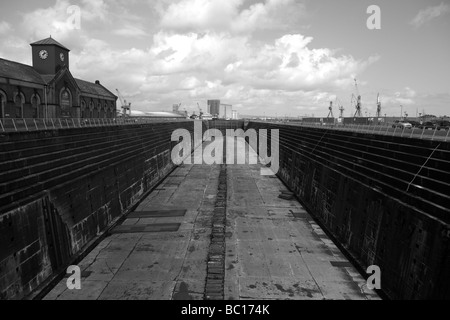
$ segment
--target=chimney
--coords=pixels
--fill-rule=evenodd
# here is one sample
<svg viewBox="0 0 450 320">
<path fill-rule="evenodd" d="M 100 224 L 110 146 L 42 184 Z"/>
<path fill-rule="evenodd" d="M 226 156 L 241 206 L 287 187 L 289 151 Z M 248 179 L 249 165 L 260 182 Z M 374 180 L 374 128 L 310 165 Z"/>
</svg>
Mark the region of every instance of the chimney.
<svg viewBox="0 0 450 320">
<path fill-rule="evenodd" d="M 98 79 L 97 81 L 96 79 L 95 84 L 100 85 L 100 81 Z"/>
</svg>

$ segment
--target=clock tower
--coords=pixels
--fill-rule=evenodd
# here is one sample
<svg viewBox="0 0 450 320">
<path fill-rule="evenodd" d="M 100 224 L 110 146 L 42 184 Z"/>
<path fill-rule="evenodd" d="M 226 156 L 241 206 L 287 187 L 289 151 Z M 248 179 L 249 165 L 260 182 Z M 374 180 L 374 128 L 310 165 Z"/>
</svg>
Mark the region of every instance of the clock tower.
<svg viewBox="0 0 450 320">
<path fill-rule="evenodd" d="M 69 50 L 51 37 L 30 44 L 32 48 L 32 58 L 33 68 L 41 74 L 46 74 L 51 75 L 55 74 L 64 66 L 69 67 Z"/>
</svg>

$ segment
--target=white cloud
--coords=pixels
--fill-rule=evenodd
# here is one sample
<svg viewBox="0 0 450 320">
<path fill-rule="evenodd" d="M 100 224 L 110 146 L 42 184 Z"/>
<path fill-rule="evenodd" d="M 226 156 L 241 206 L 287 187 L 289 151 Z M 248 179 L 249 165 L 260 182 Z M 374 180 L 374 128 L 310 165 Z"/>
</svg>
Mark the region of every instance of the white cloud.
<svg viewBox="0 0 450 320">
<path fill-rule="evenodd" d="M 81 7 L 81 11 L 82 19 L 89 20 L 87 21 L 99 20 L 103 21 L 107 20 L 107 17 L 110 12 L 109 11 L 109 7 L 105 0 L 82 0 L 83 5 Z"/>
<path fill-rule="evenodd" d="M 402 105 L 413 105 L 415 103 L 414 100 L 413 100 L 409 98 L 403 98 L 399 97 L 395 99 L 395 101 Z"/>
<path fill-rule="evenodd" d="M 27 41 L 20 37 L 14 35 L 10 35 L 1 38 L 2 47 L 0 45 L 0 57 L 22 63 L 27 64 L 31 64 L 30 46 Z"/>
<path fill-rule="evenodd" d="M 218 0 L 182 0 L 175 3 L 170 3 L 166 9 L 160 9 L 161 21 L 161 27 L 167 30 L 173 30 L 179 33 L 216 31 L 221 32 L 225 31 L 236 33 L 251 32 L 258 29 L 269 29 L 273 30 L 286 28 L 290 23 L 298 20 L 302 15 L 304 10 L 304 6 L 294 0 L 268 0 L 263 3 L 259 2 L 252 5 L 245 9 L 241 10 L 246 1 L 242 0 L 230 0 L 226 1 Z"/>
<path fill-rule="evenodd" d="M 128 25 L 123 26 L 122 28 L 116 29 L 113 32 L 114 34 L 122 36 L 131 37 L 135 37 L 137 38 L 147 36 L 147 32 L 144 31 L 142 27 L 140 27 L 128 24 Z"/>
<path fill-rule="evenodd" d="M 335 56 L 331 50 L 326 48 L 318 49 L 310 49 L 307 45 L 314 39 L 298 34 L 284 36 L 275 40 L 274 44 L 265 44 L 260 47 L 255 45 L 249 50 L 243 50 L 243 54 L 238 61 L 226 67 L 225 79 L 229 82 L 238 82 L 262 89 L 276 89 L 290 91 L 304 90 L 309 91 L 325 87 L 333 88 L 340 87 L 343 82 L 348 86 L 348 79 L 361 72 L 369 65 L 377 60 L 377 56 L 364 61 L 358 61 L 350 56 Z M 250 47 L 247 42 L 246 48 Z"/>
<path fill-rule="evenodd" d="M 67 0 L 56 0 L 55 5 L 47 8 L 41 8 L 28 13 L 24 14 L 23 22 L 22 24 L 30 39 L 40 39 L 48 37 L 50 35 L 60 41 L 64 41 L 74 29 L 71 18 L 72 14 L 68 13 L 67 10 L 72 4 Z M 81 10 L 81 17 L 83 17 L 83 13 Z"/>
<path fill-rule="evenodd" d="M 417 28 L 421 26 L 427 22 L 432 20 L 440 16 L 450 12 L 450 5 L 447 3 L 442 2 L 441 4 L 437 6 L 429 7 L 421 11 L 416 15 L 414 19 L 410 21 L 410 24 Z"/>
<path fill-rule="evenodd" d="M 382 106 L 382 114 L 386 114 L 389 116 L 399 116 L 401 111 L 406 112 L 411 116 L 414 116 L 424 112 L 430 114 L 434 114 L 438 116 L 450 115 L 448 105 L 450 98 L 450 93 L 442 93 L 426 94 L 414 91 L 413 97 L 407 86 L 406 88 L 401 91 L 392 93 L 387 92 L 381 96 Z"/>
<path fill-rule="evenodd" d="M 398 91 L 392 94 L 387 93 L 381 97 L 382 99 L 382 105 L 386 107 L 397 108 L 401 105 L 406 106 L 412 106 L 417 104 L 417 100 L 418 96 L 415 90 L 414 90 L 409 87 L 405 87 L 402 91 Z"/>
<path fill-rule="evenodd" d="M 79 37 L 82 35 L 88 36 L 91 31 L 101 28 L 113 23 L 107 18 L 110 13 L 108 4 L 103 0 L 83 0 L 79 6 L 80 22 L 79 28 L 74 27 L 74 16 L 79 12 L 68 11 L 68 8 L 74 5 L 68 0 L 56 0 L 54 5 L 46 8 L 40 8 L 24 14 L 22 25 L 26 32 L 30 40 L 42 39 L 51 36 L 61 42 L 62 41 L 70 40 L 75 36 Z M 93 24 L 95 27 L 91 28 Z"/>
<path fill-rule="evenodd" d="M 417 95 L 415 91 L 408 87 L 405 87 L 403 91 L 399 92 L 396 92 L 394 97 L 391 98 L 391 100 L 395 101 L 401 104 L 413 104 L 415 103 L 413 98 L 417 97 L 415 96 Z"/>
<path fill-rule="evenodd" d="M 11 33 L 12 28 L 10 24 L 5 21 L 1 21 L 0 24 L 0 35 L 9 33 L 10 31 Z"/>
<path fill-rule="evenodd" d="M 202 35 L 196 33 L 180 34 L 161 32 L 154 35 L 152 46 L 147 50 L 134 48 L 123 51 L 111 47 L 108 43 L 97 40 L 89 40 L 80 54 L 72 62 L 72 70 L 77 76 L 92 80 L 90 74 L 102 74 L 102 83 L 112 83 L 120 88 L 123 93 L 147 104 L 137 102 L 137 106 L 149 110 L 163 104 L 170 106 L 181 101 L 201 101 L 215 97 L 250 107 L 266 105 L 267 113 L 273 108 L 273 114 L 282 107 L 291 108 L 298 106 L 298 100 L 307 107 L 318 107 L 326 109 L 330 100 L 334 100 L 335 96 L 327 91 L 346 89 L 352 85 L 354 76 L 376 61 L 377 56 L 361 61 L 349 56 L 337 56 L 334 51 L 327 48 L 311 49 L 308 46 L 314 39 L 298 34 L 286 35 L 267 43 L 255 43 L 249 36 L 210 32 Z"/>
<path fill-rule="evenodd" d="M 237 13 L 237 7 L 244 1 L 240 0 L 217 1 L 215 0 L 183 0 L 179 2 L 170 4 L 168 8 L 163 13 L 161 20 L 161 26 L 168 29 L 192 31 L 202 30 L 206 31 L 211 30 L 227 28 Z"/>
<path fill-rule="evenodd" d="M 295 24 L 303 17 L 305 10 L 304 5 L 294 0 L 268 0 L 263 3 L 258 3 L 251 5 L 248 9 L 241 11 L 231 26 L 232 30 L 239 32 L 245 31 L 250 32 L 259 29 L 281 30 L 288 29 L 291 24 Z"/>
<path fill-rule="evenodd" d="M 142 111 L 168 109 L 175 103 L 183 102 L 183 106 L 192 111 L 197 109 L 196 103 L 214 98 L 221 99 L 241 108 L 240 113 L 252 112 L 257 113 L 263 109 L 268 114 L 321 110 L 326 114 L 330 99 L 335 101 L 336 91 L 350 90 L 355 76 L 360 74 L 369 66 L 377 61 L 379 57 L 375 56 L 364 59 L 356 59 L 349 55 L 343 55 L 330 48 L 312 48 L 313 38 L 296 32 L 292 33 L 287 32 L 303 13 L 304 7 L 293 0 L 270 0 L 250 5 L 244 0 L 217 1 L 205 0 L 158 1 L 156 8 L 161 21 L 146 21 L 142 17 L 124 14 L 124 3 L 117 1 L 107 3 L 99 0 L 91 2 L 85 0 L 81 2 L 82 22 L 81 30 L 73 32 L 66 23 L 66 11 L 70 3 L 66 0 L 57 0 L 52 7 L 33 11 L 24 15 L 23 27 L 33 41 L 46 37 L 51 33 L 54 38 L 71 49 L 71 70 L 74 76 L 89 81 L 99 80 L 113 92 L 117 87 L 135 108 Z M 109 34 L 139 38 L 136 47 L 120 48 Z M 265 28 L 276 29 L 278 36 L 269 35 L 265 41 L 256 41 L 254 32 Z M 151 33 L 153 37 L 149 43 L 141 39 Z"/>
<path fill-rule="evenodd" d="M 415 91 L 408 87 L 405 87 L 405 96 L 409 98 L 413 98 L 417 95 Z"/>
</svg>

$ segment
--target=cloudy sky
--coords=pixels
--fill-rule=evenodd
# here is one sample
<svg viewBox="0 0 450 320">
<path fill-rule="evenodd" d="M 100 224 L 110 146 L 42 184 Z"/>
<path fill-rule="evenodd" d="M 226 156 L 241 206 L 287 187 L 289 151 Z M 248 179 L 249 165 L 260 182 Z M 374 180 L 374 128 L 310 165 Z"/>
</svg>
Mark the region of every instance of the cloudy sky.
<svg viewBox="0 0 450 320">
<path fill-rule="evenodd" d="M 206 99 L 218 99 L 231 104 L 241 114 L 256 115 L 301 116 L 306 115 L 327 116 L 329 101 L 344 105 L 344 116 L 354 115 L 351 96 L 356 91 L 354 81 L 356 77 L 363 104 L 363 114 L 375 115 L 376 97 L 380 92 L 384 114 L 399 116 L 401 108 L 413 116 L 418 112 L 440 115 L 450 115 L 450 0 L 444 0 L 227 0 L 145 0 L 16 0 L 0 2 L 0 57 L 31 65 L 31 49 L 29 43 L 51 36 L 71 50 L 70 70 L 75 77 L 90 81 L 99 80 L 113 92 L 118 88 L 135 109 L 145 111 L 170 110 L 173 103 L 179 103 L 190 112 L 196 110 L 197 102 L 206 109 Z M 381 10 L 381 30 L 367 29 L 367 21 L 373 13 L 366 13 L 369 5 L 378 5 Z M 72 11 L 67 9 L 71 6 L 79 6 L 80 24 L 78 28 Z"/>
</svg>

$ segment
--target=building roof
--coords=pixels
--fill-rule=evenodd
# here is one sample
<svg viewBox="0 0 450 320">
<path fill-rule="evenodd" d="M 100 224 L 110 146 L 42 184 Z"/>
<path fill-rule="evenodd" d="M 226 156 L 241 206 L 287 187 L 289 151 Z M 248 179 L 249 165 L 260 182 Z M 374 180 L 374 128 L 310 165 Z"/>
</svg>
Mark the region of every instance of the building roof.
<svg viewBox="0 0 450 320">
<path fill-rule="evenodd" d="M 28 82 L 45 85 L 45 82 L 39 73 L 31 66 L 12 61 L 0 58 L 0 77 L 15 79 Z"/>
<path fill-rule="evenodd" d="M 104 96 L 113 98 L 117 98 L 117 97 L 104 87 L 100 84 L 88 82 L 80 79 L 79 79 L 74 78 L 77 84 L 82 92 L 82 93 L 86 93 L 96 95 Z"/>
<path fill-rule="evenodd" d="M 183 116 L 177 113 L 172 112 L 158 111 L 149 111 L 151 112 L 146 112 L 144 113 L 148 116 L 171 117 L 178 117 Z"/>
<path fill-rule="evenodd" d="M 157 111 L 144 112 L 139 110 L 133 110 L 133 109 L 129 112 L 131 112 L 130 117 L 141 117 L 146 118 L 144 117 L 159 118 L 185 118 L 185 116 L 175 113 L 171 112 Z M 117 110 L 117 111 L 121 112 L 118 110 Z"/>
<path fill-rule="evenodd" d="M 0 77 L 19 80 L 43 85 L 49 84 L 52 80 L 56 78 L 58 74 L 65 70 L 61 69 L 56 75 L 41 75 L 31 66 L 8 60 L 0 58 Z M 113 98 L 116 99 L 117 97 L 112 93 L 100 84 L 93 83 L 89 82 L 79 79 L 75 79 L 76 83 L 80 89 L 82 93 L 86 93 L 100 96 Z"/>
<path fill-rule="evenodd" d="M 70 50 L 52 38 L 50 37 L 42 40 L 40 40 L 30 44 L 31 46 L 38 45 L 54 45 L 64 49 L 70 51 Z"/>
</svg>

